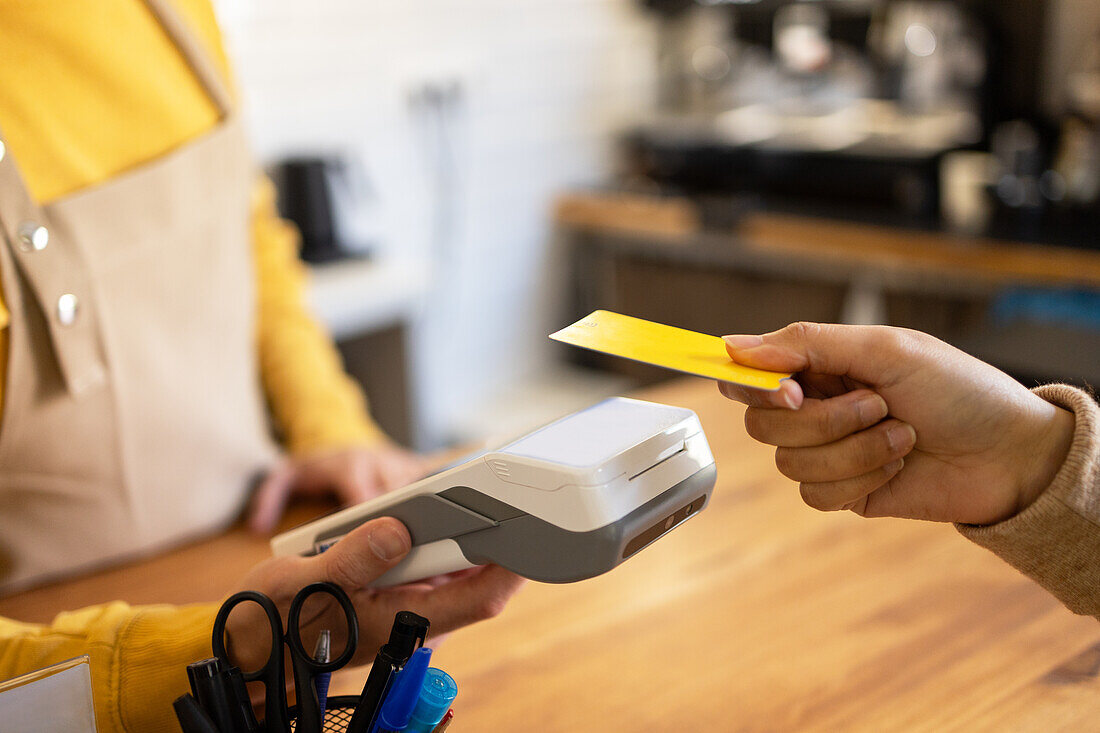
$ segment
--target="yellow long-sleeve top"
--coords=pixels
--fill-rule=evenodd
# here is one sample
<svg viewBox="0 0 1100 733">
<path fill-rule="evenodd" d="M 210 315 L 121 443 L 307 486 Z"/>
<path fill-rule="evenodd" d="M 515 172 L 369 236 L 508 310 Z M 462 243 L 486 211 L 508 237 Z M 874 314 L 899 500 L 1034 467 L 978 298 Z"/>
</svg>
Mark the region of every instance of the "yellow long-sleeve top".
<svg viewBox="0 0 1100 733">
<path fill-rule="evenodd" d="M 141 0 L 55 0 L 39 2 L 0 0 L 0 126 L 33 195 L 42 204 L 72 193 L 154 159 L 210 130 L 218 121 L 217 110 L 174 45 Z M 178 730 L 171 712 L 172 699 L 187 690 L 185 664 L 210 655 L 209 637 L 215 606 L 133 608 L 116 603 L 60 615 L 47 627 L 0 619 L 0 681 L 86 652 L 92 655 L 93 690 L 100 732 Z M 368 417 L 361 392 L 343 372 L 334 346 L 303 308 L 304 271 L 296 256 L 296 232 L 275 214 L 273 187 L 260 179 L 252 201 L 251 221 L 259 300 L 257 345 L 264 389 L 289 451 L 299 453 L 325 447 L 373 443 L 383 437 Z M 228 66 L 209 0 L 175 0 L 178 8 L 228 74 Z M 0 299 L 0 386 L 6 365 L 8 312 Z"/>
</svg>

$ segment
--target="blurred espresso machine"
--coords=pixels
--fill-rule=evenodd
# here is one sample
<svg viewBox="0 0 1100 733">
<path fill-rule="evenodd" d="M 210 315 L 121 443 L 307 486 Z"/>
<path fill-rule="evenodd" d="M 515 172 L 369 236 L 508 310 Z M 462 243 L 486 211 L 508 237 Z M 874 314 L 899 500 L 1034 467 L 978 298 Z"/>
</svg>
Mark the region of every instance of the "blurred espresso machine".
<svg viewBox="0 0 1100 733">
<path fill-rule="evenodd" d="M 792 208 L 802 212 L 926 227 L 949 226 L 973 233 L 1027 239 L 1051 236 L 1077 246 L 1100 246 L 1100 237 L 1086 234 L 1100 226 L 1100 137 L 1095 99 L 1100 101 L 1100 2 L 1088 0 L 642 0 L 659 17 L 658 102 L 656 113 L 639 123 L 626 138 L 627 179 L 718 202 L 711 215 L 720 219 L 746 207 Z"/>
</svg>

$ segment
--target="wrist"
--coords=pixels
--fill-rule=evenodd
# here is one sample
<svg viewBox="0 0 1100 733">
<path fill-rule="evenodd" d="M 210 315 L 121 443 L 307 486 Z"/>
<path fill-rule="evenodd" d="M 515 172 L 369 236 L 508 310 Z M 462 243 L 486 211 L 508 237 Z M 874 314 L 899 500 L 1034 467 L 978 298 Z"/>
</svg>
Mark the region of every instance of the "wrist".
<svg viewBox="0 0 1100 733">
<path fill-rule="evenodd" d="M 1071 447 L 1076 423 L 1074 413 L 1044 401 L 1044 414 L 1032 434 L 1033 438 L 1021 447 L 1020 456 L 1024 462 L 1023 468 L 1018 474 L 1019 481 L 1017 495 L 1017 503 L 1014 514 L 1018 514 L 1035 502 L 1052 482 L 1065 461 Z"/>
</svg>

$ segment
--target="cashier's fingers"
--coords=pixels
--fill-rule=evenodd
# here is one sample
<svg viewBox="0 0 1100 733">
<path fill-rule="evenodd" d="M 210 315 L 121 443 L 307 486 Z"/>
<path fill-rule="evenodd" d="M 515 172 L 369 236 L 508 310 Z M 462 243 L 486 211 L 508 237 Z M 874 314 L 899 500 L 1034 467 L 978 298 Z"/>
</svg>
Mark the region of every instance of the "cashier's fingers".
<svg viewBox="0 0 1100 733">
<path fill-rule="evenodd" d="M 408 532 L 402 523 L 392 518 L 381 518 L 362 524 L 324 553 L 311 557 L 273 557 L 257 565 L 241 579 L 238 590 L 257 590 L 269 596 L 285 614 L 298 590 L 314 582 L 327 581 L 340 586 L 356 601 L 356 609 L 360 616 L 368 615 L 373 608 L 376 591 L 367 589 L 368 585 L 403 559 L 412 547 Z M 226 627 L 230 644 L 236 663 L 246 669 L 255 669 L 262 663 L 270 644 L 270 631 L 263 621 L 263 613 L 257 605 L 244 603 L 230 615 Z M 303 620 L 303 624 L 338 628 L 340 613 L 338 604 L 328 603 L 321 611 L 321 616 Z M 381 636 L 394 619 L 391 612 L 388 619 L 372 619 L 376 625 L 362 628 L 374 630 L 374 636 Z M 362 661 L 369 660 L 368 644 L 363 648 Z"/>
<path fill-rule="evenodd" d="M 887 485 L 904 467 L 904 459 L 900 459 L 856 477 L 832 482 L 800 483 L 800 492 L 804 502 L 811 507 L 822 511 L 855 510 L 861 514 L 860 508 L 865 505 L 867 496 Z"/>
<path fill-rule="evenodd" d="M 297 476 L 297 470 L 291 462 L 283 461 L 270 471 L 260 484 L 252 499 L 248 513 L 248 525 L 255 533 L 266 533 L 272 530 L 282 515 Z"/>
<path fill-rule="evenodd" d="M 806 399 L 797 411 L 751 407 L 746 410 L 745 423 L 748 434 L 755 439 L 766 444 L 785 447 L 805 447 L 822 445 L 834 442 L 851 434 L 870 427 L 886 417 L 888 408 L 882 397 L 868 390 L 857 390 L 828 399 Z"/>
<path fill-rule="evenodd" d="M 324 580 L 337 584 L 349 592 L 366 587 L 406 556 L 411 548 L 411 539 L 407 529 L 398 519 L 384 517 L 364 523 L 351 532 L 325 552 L 308 559 L 315 567 L 308 568 L 307 575 L 313 575 L 303 585 L 320 580 Z"/>
<path fill-rule="evenodd" d="M 526 579 L 498 566 L 489 565 L 436 589 L 433 601 L 436 608 L 437 627 L 434 633 L 447 633 L 472 623 L 490 619 L 500 614 L 514 594 L 527 583 Z"/>
<path fill-rule="evenodd" d="M 411 610 L 430 619 L 432 623 L 431 630 L 433 634 L 444 634 L 465 626 L 494 617 L 502 611 L 510 598 L 526 583 L 525 579 L 496 565 L 487 565 L 468 571 L 441 585 L 420 583 L 381 590 L 376 597 L 384 618 L 387 613 L 391 619 L 394 612 L 404 609 Z"/>
<path fill-rule="evenodd" d="M 341 505 L 348 506 L 363 502 L 379 495 L 383 487 L 377 462 L 365 456 L 350 453 L 340 459 L 339 465 L 335 466 L 329 475 L 322 477 L 322 481 L 327 481 L 333 493 Z"/>
<path fill-rule="evenodd" d="M 916 442 L 916 434 L 912 426 L 895 419 L 888 419 L 872 427 L 828 444 L 809 447 L 778 447 L 775 456 L 776 464 L 782 474 L 801 483 L 824 483 L 856 478 L 905 456 L 912 450 Z"/>
<path fill-rule="evenodd" d="M 416 455 L 400 449 L 395 449 L 379 453 L 377 460 L 377 470 L 380 486 L 386 491 L 398 489 L 416 481 L 426 473 L 426 461 Z"/>
</svg>

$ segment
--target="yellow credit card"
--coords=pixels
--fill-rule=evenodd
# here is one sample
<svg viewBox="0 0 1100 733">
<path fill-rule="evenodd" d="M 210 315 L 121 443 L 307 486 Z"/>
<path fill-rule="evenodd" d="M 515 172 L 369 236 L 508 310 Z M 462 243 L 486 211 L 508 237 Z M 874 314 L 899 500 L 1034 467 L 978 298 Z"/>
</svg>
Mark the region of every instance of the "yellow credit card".
<svg viewBox="0 0 1100 733">
<path fill-rule="evenodd" d="M 739 365 L 731 360 L 720 337 L 695 332 L 603 310 L 597 310 L 579 321 L 551 335 L 551 339 L 572 345 L 707 378 L 770 391 L 779 390 L 781 380 L 791 377 L 789 373 L 773 372 Z"/>
</svg>

